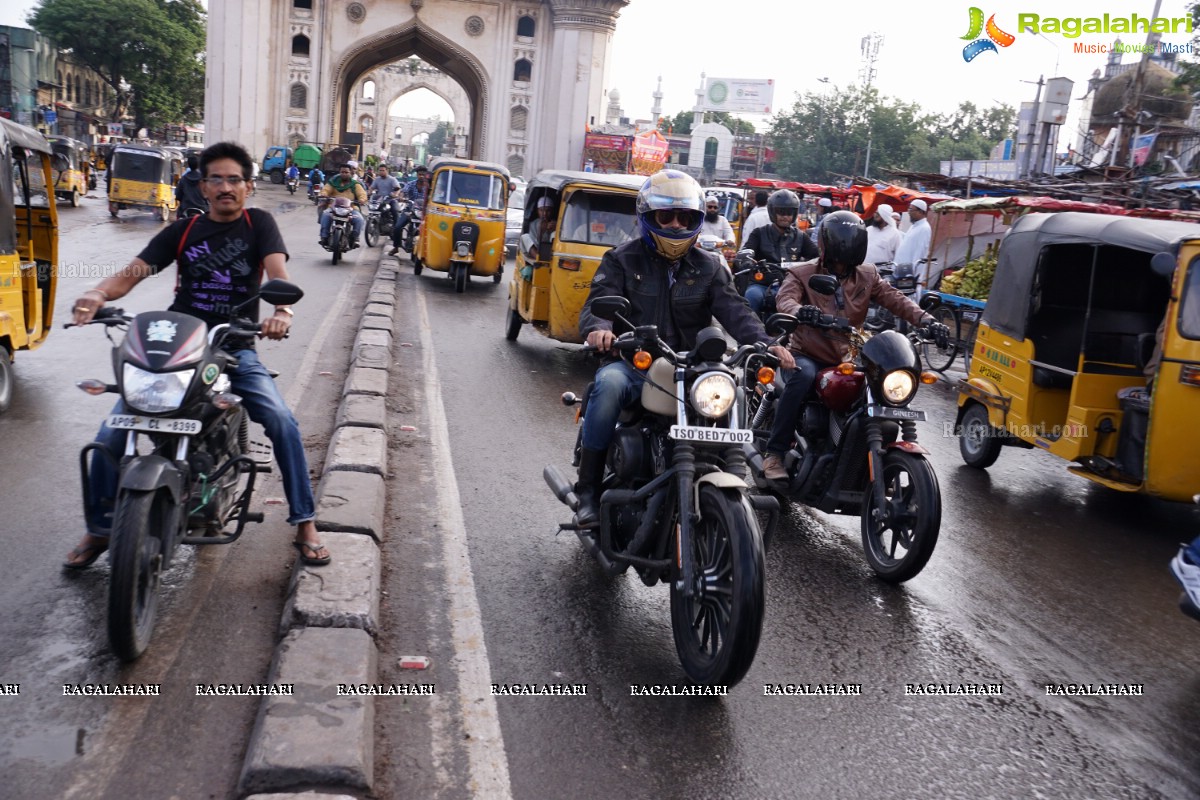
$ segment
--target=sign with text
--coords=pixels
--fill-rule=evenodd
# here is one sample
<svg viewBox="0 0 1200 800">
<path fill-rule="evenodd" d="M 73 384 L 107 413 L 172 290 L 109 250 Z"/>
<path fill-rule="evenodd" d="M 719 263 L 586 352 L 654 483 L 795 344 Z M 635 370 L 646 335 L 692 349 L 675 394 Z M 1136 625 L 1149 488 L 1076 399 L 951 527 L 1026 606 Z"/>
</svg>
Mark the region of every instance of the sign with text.
<svg viewBox="0 0 1200 800">
<path fill-rule="evenodd" d="M 702 111 L 721 111 L 731 113 L 745 113 L 770 114 L 773 101 L 774 79 L 747 79 L 707 78 L 702 105 Z"/>
</svg>

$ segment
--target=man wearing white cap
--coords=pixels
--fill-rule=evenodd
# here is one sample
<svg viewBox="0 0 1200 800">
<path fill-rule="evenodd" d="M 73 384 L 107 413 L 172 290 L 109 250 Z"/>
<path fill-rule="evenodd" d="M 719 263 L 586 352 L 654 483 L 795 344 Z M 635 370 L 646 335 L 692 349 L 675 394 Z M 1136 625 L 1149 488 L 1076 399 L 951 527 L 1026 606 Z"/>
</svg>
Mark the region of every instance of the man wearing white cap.
<svg viewBox="0 0 1200 800">
<path fill-rule="evenodd" d="M 817 201 L 818 211 L 818 218 L 809 235 L 814 244 L 819 241 L 819 233 L 821 226 L 828 215 L 833 211 L 831 198 L 823 197 Z"/>
<path fill-rule="evenodd" d="M 926 265 L 921 263 L 929 257 L 931 241 L 931 229 L 926 219 L 927 203 L 919 198 L 909 203 L 908 212 L 912 224 L 896 251 L 895 262 L 898 267 L 906 265 L 911 267 L 918 280 L 918 298 L 927 289 Z"/>
<path fill-rule="evenodd" d="M 730 222 L 720 213 L 720 202 L 717 197 L 710 195 L 706 197 L 705 214 L 700 231 L 701 235 L 713 235 L 721 239 L 723 246 L 732 247 L 736 244 Z"/>
<path fill-rule="evenodd" d="M 864 263 L 877 264 L 894 261 L 896 253 L 900 243 L 900 235 L 896 229 L 891 206 L 886 204 L 880 204 L 868 224 L 867 232 L 868 236 L 868 248 Z"/>
</svg>

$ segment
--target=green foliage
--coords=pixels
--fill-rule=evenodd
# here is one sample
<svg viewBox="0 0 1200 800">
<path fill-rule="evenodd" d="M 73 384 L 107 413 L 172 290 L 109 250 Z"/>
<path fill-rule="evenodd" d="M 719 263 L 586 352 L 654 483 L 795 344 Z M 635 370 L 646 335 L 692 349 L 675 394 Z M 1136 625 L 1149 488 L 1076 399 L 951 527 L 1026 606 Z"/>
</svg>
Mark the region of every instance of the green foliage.
<svg viewBox="0 0 1200 800">
<path fill-rule="evenodd" d="M 731 115 L 727 112 L 705 112 L 705 121 L 722 124 L 735 134 L 751 134 L 755 133 L 754 125 L 748 121 Z M 663 117 L 657 127 L 664 133 L 670 132 L 676 135 L 691 134 L 694 112 L 690 111 L 680 111 L 673 117 Z"/>
<path fill-rule="evenodd" d="M 195 123 L 203 118 L 204 80 L 206 37 L 206 12 L 197 0 L 40 0 L 28 20 L 36 31 L 55 40 L 59 47 L 69 50 L 78 61 L 95 71 L 117 96 L 114 121 L 131 112 L 140 127 L 158 128 L 168 123 Z M 120 91 L 122 80 L 132 86 L 129 95 Z"/>
<path fill-rule="evenodd" d="M 1015 110 L 1005 105 L 984 110 L 964 101 L 952 115 L 934 115 L 923 112 L 918 105 L 893 98 L 881 98 L 875 89 L 856 85 L 822 94 L 809 93 L 797 98 L 791 110 L 775 117 L 769 133 L 778 154 L 776 171 L 790 179 L 830 184 L 837 176 L 860 175 L 865 168 L 868 139 L 871 146 L 871 172 L 885 168 L 937 172 L 940 160 L 986 159 L 993 146 L 1011 134 L 1015 125 Z"/>
<path fill-rule="evenodd" d="M 448 140 L 453 132 L 453 126 L 451 122 L 440 122 L 435 129 L 430 134 L 426 145 L 428 155 L 433 156 L 440 156 L 446 148 Z"/>
</svg>

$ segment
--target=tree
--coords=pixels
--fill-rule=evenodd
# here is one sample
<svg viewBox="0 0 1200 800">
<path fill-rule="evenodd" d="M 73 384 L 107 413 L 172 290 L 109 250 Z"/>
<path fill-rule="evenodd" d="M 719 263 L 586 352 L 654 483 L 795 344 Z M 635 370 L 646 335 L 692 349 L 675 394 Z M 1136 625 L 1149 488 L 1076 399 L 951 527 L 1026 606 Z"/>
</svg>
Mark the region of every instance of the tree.
<svg viewBox="0 0 1200 800">
<path fill-rule="evenodd" d="M 96 72 L 117 96 L 112 119 L 118 121 L 131 113 L 139 127 L 159 127 L 167 123 L 191 123 L 203 119 L 206 13 L 198 0 L 106 0 L 102 4 L 91 0 L 41 0 L 27 20 L 37 32 L 52 39 L 78 61 Z"/>
<path fill-rule="evenodd" d="M 866 151 L 870 141 L 872 171 L 889 168 L 936 172 L 942 159 L 985 159 L 992 147 L 1010 133 L 1015 115 L 1011 107 L 1003 106 L 982 111 L 970 103 L 963 103 L 954 114 L 939 116 L 924 113 L 918 105 L 893 98 L 881 98 L 876 90 L 857 85 L 823 94 L 810 93 L 798 98 L 790 111 L 776 117 L 769 132 L 777 153 L 777 171 L 791 179 L 829 183 L 841 176 L 859 176 L 866 167 Z"/>
<path fill-rule="evenodd" d="M 453 132 L 453 126 L 451 122 L 444 121 L 439 123 L 430 134 L 427 143 L 427 151 L 430 156 L 441 156 Z"/>
<path fill-rule="evenodd" d="M 659 120 L 658 129 L 664 133 L 669 131 L 676 135 L 686 135 L 691 133 L 693 121 L 694 111 L 679 111 L 674 117 L 664 117 Z M 705 112 L 705 121 L 722 124 L 735 134 L 751 134 L 755 133 L 754 125 L 748 121 L 740 118 L 731 116 L 728 112 Z"/>
</svg>

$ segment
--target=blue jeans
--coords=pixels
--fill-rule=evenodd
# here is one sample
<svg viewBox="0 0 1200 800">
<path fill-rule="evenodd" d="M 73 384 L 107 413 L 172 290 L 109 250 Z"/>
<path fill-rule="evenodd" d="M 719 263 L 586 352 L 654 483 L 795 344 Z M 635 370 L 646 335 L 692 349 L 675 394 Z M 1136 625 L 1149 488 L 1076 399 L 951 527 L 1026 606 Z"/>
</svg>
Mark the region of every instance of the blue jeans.
<svg viewBox="0 0 1200 800">
<path fill-rule="evenodd" d="M 770 287 L 763 284 L 752 284 L 747 288 L 744 296 L 753 312 L 759 314 L 762 312 Z"/>
<path fill-rule="evenodd" d="M 776 401 L 774 421 L 771 435 L 766 446 L 766 453 L 784 456 L 789 450 L 794 438 L 800 412 L 821 366 L 808 357 L 793 353 L 796 365 L 795 369 L 787 372 L 785 387 L 781 397 Z"/>
<path fill-rule="evenodd" d="M 320 227 L 320 234 L 321 238 L 325 238 L 329 236 L 330 230 L 332 223 L 332 211 L 327 209 L 321 214 Z M 357 238 L 361 236 L 365 225 L 365 220 L 357 210 L 352 210 L 351 215 L 352 222 L 354 229 L 354 236 Z"/>
<path fill-rule="evenodd" d="M 582 447 L 592 450 L 606 451 L 611 441 L 621 410 L 633 404 L 639 400 L 646 375 L 623 361 L 616 361 L 603 366 L 597 371 L 591 391 L 587 398 L 586 412 L 582 425 Z"/>
<path fill-rule="evenodd" d="M 309 477 L 307 460 L 297 421 L 287 407 L 274 381 L 253 350 L 240 350 L 234 353 L 240 363 L 230 374 L 233 393 L 241 397 L 251 420 L 262 425 L 273 446 L 289 507 L 288 523 L 294 525 L 315 519 L 315 504 Z M 87 530 L 91 535 L 107 537 L 111 530 L 111 515 L 118 487 L 118 475 L 104 455 L 96 453 L 92 456 L 89 474 L 89 491 L 92 503 L 85 511 Z M 106 424 L 101 427 L 94 441 L 106 446 L 119 464 L 124 451 L 128 431 L 109 428 Z M 130 413 L 119 399 L 112 411 L 113 415 Z"/>
</svg>

